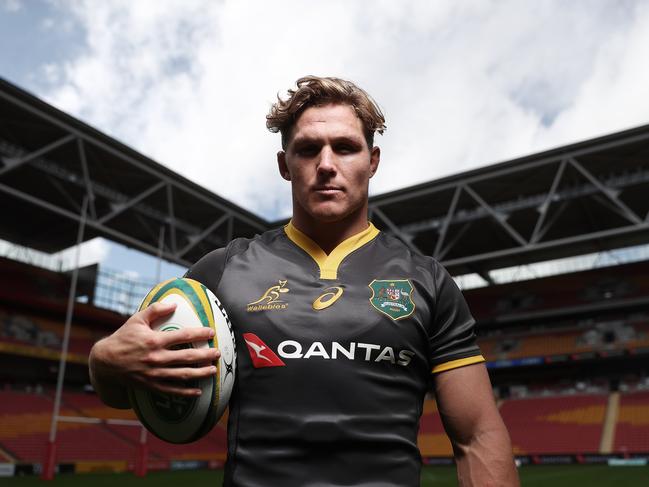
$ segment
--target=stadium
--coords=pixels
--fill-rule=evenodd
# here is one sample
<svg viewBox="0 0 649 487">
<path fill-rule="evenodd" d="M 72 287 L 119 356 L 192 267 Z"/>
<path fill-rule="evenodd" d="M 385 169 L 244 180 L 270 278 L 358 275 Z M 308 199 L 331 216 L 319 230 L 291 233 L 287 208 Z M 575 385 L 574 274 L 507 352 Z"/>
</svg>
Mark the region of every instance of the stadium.
<svg viewBox="0 0 649 487">
<path fill-rule="evenodd" d="M 649 125 L 440 179 L 370 198 L 370 218 L 380 230 L 395 235 L 415 252 L 436 257 L 457 280 L 476 319 L 480 346 L 485 357 L 500 411 L 509 431 L 524 485 L 583 485 L 644 485 L 649 478 L 649 288 L 649 198 Z M 5 485 L 33 485 L 42 477 L 66 482 L 145 485 L 172 482 L 218 481 L 226 452 L 225 418 L 202 440 L 182 446 L 165 443 L 146 433 L 132 412 L 104 407 L 88 384 L 87 355 L 94 342 L 119 327 L 155 282 L 137 280 L 97 265 L 56 269 L 39 263 L 35 255 L 56 253 L 99 236 L 183 267 L 237 237 L 249 237 L 287 222 L 268 222 L 192 182 L 6 81 L 0 79 L 0 238 L 10 245 L 0 263 L 3 284 L 0 289 L 0 474 Z M 421 485 L 453 485 L 452 452 L 431 394 L 425 401 L 418 442 L 425 467 Z"/>
</svg>

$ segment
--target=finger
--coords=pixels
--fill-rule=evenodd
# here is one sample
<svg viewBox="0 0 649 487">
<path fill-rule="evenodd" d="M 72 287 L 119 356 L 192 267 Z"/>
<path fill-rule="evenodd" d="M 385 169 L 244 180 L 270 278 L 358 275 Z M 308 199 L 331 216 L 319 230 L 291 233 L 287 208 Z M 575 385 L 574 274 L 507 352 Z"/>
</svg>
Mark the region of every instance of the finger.
<svg viewBox="0 0 649 487">
<path fill-rule="evenodd" d="M 188 327 L 183 329 L 163 332 L 161 340 L 162 346 L 166 348 L 175 345 L 211 340 L 215 334 L 214 330 L 210 327 Z"/>
<path fill-rule="evenodd" d="M 141 312 L 141 318 L 146 324 L 150 325 L 157 320 L 172 313 L 176 307 L 176 303 L 168 302 L 157 302 L 152 304 L 146 308 Z"/>
<path fill-rule="evenodd" d="M 201 363 L 213 362 L 220 357 L 220 353 L 218 349 L 210 348 L 194 349 L 196 348 L 186 348 L 188 349 L 170 350 L 163 350 L 157 353 L 157 363 L 159 366 L 180 365 L 191 365 Z"/>
<path fill-rule="evenodd" d="M 215 366 L 211 365 L 200 367 L 157 368 L 150 373 L 154 378 L 154 380 L 160 380 L 180 382 L 184 382 L 211 377 L 215 374 L 217 370 Z"/>
<path fill-rule="evenodd" d="M 156 392 L 185 397 L 196 397 L 201 395 L 202 391 L 200 388 L 184 386 L 163 381 L 149 380 L 146 384 L 147 388 Z"/>
</svg>

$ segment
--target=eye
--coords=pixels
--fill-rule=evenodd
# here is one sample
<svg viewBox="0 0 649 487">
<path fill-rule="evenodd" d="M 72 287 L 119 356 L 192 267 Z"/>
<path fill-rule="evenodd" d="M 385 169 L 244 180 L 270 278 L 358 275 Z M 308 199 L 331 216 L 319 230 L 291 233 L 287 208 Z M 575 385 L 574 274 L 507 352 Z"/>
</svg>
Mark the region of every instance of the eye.
<svg viewBox="0 0 649 487">
<path fill-rule="evenodd" d="M 358 152 L 360 149 L 356 145 L 349 143 L 340 143 L 335 146 L 335 151 L 340 154 L 350 154 Z"/>
<path fill-rule="evenodd" d="M 318 146 L 311 144 L 308 145 L 300 146 L 296 148 L 296 152 L 298 156 L 305 157 L 312 157 L 318 154 L 318 153 L 320 149 Z"/>
</svg>

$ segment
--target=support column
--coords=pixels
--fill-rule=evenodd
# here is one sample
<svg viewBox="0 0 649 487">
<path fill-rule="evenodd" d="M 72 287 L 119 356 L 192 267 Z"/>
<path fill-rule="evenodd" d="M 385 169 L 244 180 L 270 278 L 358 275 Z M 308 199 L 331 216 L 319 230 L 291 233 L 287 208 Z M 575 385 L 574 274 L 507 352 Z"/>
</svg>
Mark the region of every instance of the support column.
<svg viewBox="0 0 649 487">
<path fill-rule="evenodd" d="M 135 472 L 134 472 L 137 477 L 142 477 L 146 476 L 148 468 L 148 449 L 147 438 L 148 436 L 146 428 L 142 425 L 138 447 L 136 455 Z M 158 246 L 158 250 L 156 272 L 156 284 L 161 281 L 162 263 L 162 258 L 164 249 L 165 227 L 163 224 L 160 229 Z"/>
<path fill-rule="evenodd" d="M 75 259 L 75 264 L 73 270 L 67 306 L 64 333 L 61 353 L 60 356 L 55 399 L 53 410 L 49 437 L 46 449 L 46 454 L 42 467 L 41 478 L 44 480 L 53 480 L 56 467 L 56 441 L 57 425 L 60 409 L 68 350 L 70 333 L 75 301 L 79 267 L 81 244 L 83 240 L 87 215 L 87 211 L 89 202 L 87 195 L 83 201 L 77 240 Z"/>
<path fill-rule="evenodd" d="M 609 396 L 605 415 L 600 446 L 599 454 L 608 454 L 612 453 L 615 439 L 615 430 L 618 416 L 620 399 L 620 392 L 612 392 Z"/>
<path fill-rule="evenodd" d="M 138 477 L 142 477 L 146 476 L 148 468 L 148 453 L 147 434 L 147 430 L 142 426 L 138 447 L 135 466 L 135 475 Z"/>
</svg>

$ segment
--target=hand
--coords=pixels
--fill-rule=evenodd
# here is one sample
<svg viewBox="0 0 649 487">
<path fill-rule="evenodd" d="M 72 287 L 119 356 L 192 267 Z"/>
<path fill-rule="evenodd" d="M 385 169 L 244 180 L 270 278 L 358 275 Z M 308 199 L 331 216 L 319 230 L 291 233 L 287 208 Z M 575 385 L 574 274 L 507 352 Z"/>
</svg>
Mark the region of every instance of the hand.
<svg viewBox="0 0 649 487">
<path fill-rule="evenodd" d="M 172 349 L 176 345 L 209 340 L 215 335 L 211 328 L 203 327 L 161 332 L 152 330 L 151 324 L 174 311 L 175 304 L 157 302 L 133 315 L 113 334 L 96 343 L 91 351 L 89 362 L 92 380 L 97 391 L 119 388 L 124 389 L 128 386 L 145 387 L 159 392 L 184 396 L 197 396 L 201 394 L 201 389 L 188 386 L 184 382 L 208 377 L 216 372 L 214 361 L 220 357 L 219 351 L 213 348 L 207 349 L 196 349 L 192 348 Z"/>
</svg>

